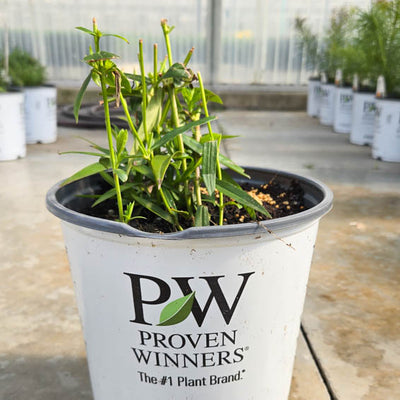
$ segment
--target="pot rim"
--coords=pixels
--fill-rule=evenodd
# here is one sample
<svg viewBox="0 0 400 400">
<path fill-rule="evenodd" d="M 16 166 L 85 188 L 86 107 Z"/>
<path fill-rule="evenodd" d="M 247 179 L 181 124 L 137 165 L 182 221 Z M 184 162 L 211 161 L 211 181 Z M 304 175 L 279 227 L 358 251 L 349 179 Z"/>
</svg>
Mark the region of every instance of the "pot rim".
<svg viewBox="0 0 400 400">
<path fill-rule="evenodd" d="M 246 172 L 259 174 L 266 173 L 270 175 L 297 180 L 303 187 L 306 198 L 307 192 L 304 186 L 309 187 L 309 192 L 313 191 L 321 197 L 320 201 L 310 208 L 299 213 L 283 217 L 263 221 L 219 226 L 193 227 L 177 232 L 160 234 L 141 231 L 126 224 L 87 215 L 66 207 L 59 200 L 60 190 L 69 186 L 61 187 L 63 180 L 51 187 L 46 196 L 46 205 L 48 210 L 57 217 L 66 222 L 90 229 L 132 237 L 166 240 L 195 239 L 230 237 L 265 233 L 269 231 L 278 232 L 282 230 L 306 225 L 318 220 L 332 209 L 333 193 L 325 184 L 316 179 L 303 176 L 288 172 L 272 169 L 245 167 Z M 236 180 L 240 182 L 256 182 L 256 179 L 248 180 L 237 175 Z"/>
</svg>

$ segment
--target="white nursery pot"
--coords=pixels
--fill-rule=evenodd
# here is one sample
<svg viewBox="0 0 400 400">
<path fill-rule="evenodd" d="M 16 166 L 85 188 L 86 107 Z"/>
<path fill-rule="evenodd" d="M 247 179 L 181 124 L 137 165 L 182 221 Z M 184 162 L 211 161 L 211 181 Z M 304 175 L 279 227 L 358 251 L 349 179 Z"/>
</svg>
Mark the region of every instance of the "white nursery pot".
<svg viewBox="0 0 400 400">
<path fill-rule="evenodd" d="M 333 125 L 334 119 L 334 104 L 335 84 L 321 84 L 321 95 L 319 115 L 320 124 L 329 126 Z"/>
<path fill-rule="evenodd" d="M 56 141 L 57 137 L 57 116 L 56 103 L 57 91 L 56 87 L 50 86 L 41 86 L 37 87 L 24 87 L 25 99 L 26 136 L 26 141 L 28 144 L 39 143 L 51 143 Z"/>
<path fill-rule="evenodd" d="M 351 143 L 359 145 L 370 145 L 373 141 L 375 121 L 376 106 L 375 101 L 375 94 L 373 93 L 353 92 L 353 100 L 352 123 L 350 138 Z"/>
<path fill-rule="evenodd" d="M 319 79 L 312 79 L 312 78 L 308 80 L 308 85 L 307 108 L 307 114 L 312 117 L 318 117 L 319 115 L 320 106 L 321 98 L 321 84 Z"/>
<path fill-rule="evenodd" d="M 95 400 L 188 400 L 267 400 L 287 400 L 289 392 L 297 340 L 310 266 L 319 220 L 332 206 L 332 193 L 325 185 L 313 180 L 272 170 L 247 169 L 254 183 L 266 183 L 273 177 L 287 186 L 292 178 L 297 179 L 306 192 L 305 199 L 310 208 L 298 214 L 261 223 L 191 228 L 182 232 L 161 235 L 142 232 L 123 224 L 83 215 L 73 210 L 88 207 L 88 200 L 76 195 L 96 192 L 104 185 L 102 179 L 97 176 L 62 187 L 55 185 L 47 195 L 47 208 L 61 220 L 85 338 L 91 380 Z M 165 305 L 195 291 L 194 305 L 186 320 L 177 312 L 174 325 L 158 326 Z"/>
<path fill-rule="evenodd" d="M 376 99 L 376 114 L 374 134 L 372 149 L 372 154 L 373 158 L 383 160 L 381 161 L 396 162 L 400 162 L 400 99 L 389 99 Z"/>
<path fill-rule="evenodd" d="M 22 92 L 14 91 L 0 93 L 0 161 L 12 160 L 25 157 L 26 153 L 25 127 L 24 114 L 24 95 Z"/>
<path fill-rule="evenodd" d="M 348 87 L 335 87 L 334 104 L 334 115 L 333 130 L 337 133 L 350 133 L 351 129 L 352 121 L 352 113 L 353 93 L 352 88 Z"/>
</svg>

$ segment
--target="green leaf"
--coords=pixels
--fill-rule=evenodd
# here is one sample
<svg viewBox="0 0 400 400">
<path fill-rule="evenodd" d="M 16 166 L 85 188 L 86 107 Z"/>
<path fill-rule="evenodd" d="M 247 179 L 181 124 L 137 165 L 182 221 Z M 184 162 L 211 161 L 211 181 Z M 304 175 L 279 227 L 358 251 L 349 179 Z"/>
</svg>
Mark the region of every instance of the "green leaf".
<svg viewBox="0 0 400 400">
<path fill-rule="evenodd" d="M 173 155 L 157 155 L 152 158 L 151 163 L 152 170 L 154 175 L 156 184 L 157 184 L 158 188 L 160 188 L 165 174 L 171 160 L 172 156 Z"/>
<path fill-rule="evenodd" d="M 94 36 L 96 36 L 96 34 L 92 31 L 86 28 L 82 27 L 78 26 L 80 27 L 75 27 L 75 29 L 76 29 L 91 35 Z"/>
<path fill-rule="evenodd" d="M 162 90 L 160 89 L 155 92 L 155 95 L 151 99 L 146 109 L 146 114 L 147 130 L 150 134 L 154 128 L 159 122 L 161 116 L 162 100 L 163 100 L 162 95 Z M 138 130 L 138 135 L 143 141 L 145 137 L 143 121 Z"/>
<path fill-rule="evenodd" d="M 189 315 L 192 309 L 193 304 L 195 296 L 195 292 L 193 292 L 188 295 L 180 298 L 171 302 L 164 307 L 160 315 L 160 321 L 158 326 L 166 326 L 175 325 L 184 321 Z"/>
<path fill-rule="evenodd" d="M 209 102 L 214 102 L 219 104 L 223 104 L 223 102 L 221 98 L 216 94 L 210 90 L 206 89 L 205 88 L 206 101 Z"/>
<path fill-rule="evenodd" d="M 75 181 L 95 174 L 105 170 L 105 166 L 98 162 L 97 163 L 91 164 L 85 167 L 68 178 L 62 183 L 63 186 L 67 184 Z"/>
<path fill-rule="evenodd" d="M 218 142 L 215 140 L 204 143 L 203 148 L 203 156 L 202 167 L 201 171 L 202 177 L 207 189 L 208 193 L 212 196 L 215 191 L 216 181 L 216 173 L 218 149 Z"/>
<path fill-rule="evenodd" d="M 117 156 L 118 158 L 125 149 L 128 138 L 128 132 L 126 129 L 122 129 L 118 132 L 116 141 L 117 147 Z"/>
<path fill-rule="evenodd" d="M 225 195 L 230 197 L 234 200 L 243 205 L 251 208 L 257 211 L 270 218 L 271 217 L 267 210 L 259 203 L 254 199 L 246 192 L 242 189 L 231 183 L 223 180 L 217 180 L 216 188 Z"/>
<path fill-rule="evenodd" d="M 185 82 L 190 82 L 192 79 L 193 75 L 183 64 L 179 63 L 176 63 L 172 65 L 162 77 L 161 79 L 164 80 L 172 79 L 174 83 L 175 84 L 179 86 L 183 84 Z"/>
<path fill-rule="evenodd" d="M 181 127 L 175 129 L 162 136 L 162 138 L 155 142 L 150 150 L 154 150 L 165 145 L 167 143 L 174 139 L 177 136 L 197 126 L 202 125 L 208 122 L 215 120 L 216 118 L 215 116 L 211 116 L 209 117 L 205 117 L 196 121 L 189 122 L 189 123 Z M 199 144 L 193 138 L 192 140 L 200 146 L 199 149 L 203 147 Z M 201 154 L 201 149 L 200 152 Z"/>
<path fill-rule="evenodd" d="M 99 51 L 99 52 L 87 55 L 83 59 L 86 63 L 90 63 L 98 61 L 102 61 L 114 59 L 119 58 L 119 56 L 113 53 L 104 51 Z"/>
<path fill-rule="evenodd" d="M 128 176 L 126 172 L 126 171 L 123 170 L 119 168 L 118 167 L 115 171 L 115 172 L 119 178 L 121 182 L 126 182 L 128 178 Z"/>
<path fill-rule="evenodd" d="M 202 205 L 197 208 L 195 216 L 195 226 L 209 226 L 210 222 L 210 217 L 207 206 Z"/>
<path fill-rule="evenodd" d="M 104 37 L 109 36 L 118 38 L 124 41 L 129 44 L 129 42 L 125 37 L 115 34 L 103 34 L 102 36 Z"/>
<path fill-rule="evenodd" d="M 68 154 L 75 154 L 88 155 L 93 156 L 102 157 L 105 155 L 102 153 L 89 152 L 81 151 L 64 151 L 66 152 L 62 152 L 58 153 L 61 155 Z"/>
<path fill-rule="evenodd" d="M 140 83 L 142 82 L 142 76 L 138 74 L 125 73 L 125 75 L 127 78 Z M 145 80 L 147 82 L 145 83 L 150 85 L 152 82 L 152 80 L 150 78 L 146 77 Z"/>
<path fill-rule="evenodd" d="M 79 111 L 81 106 L 82 100 L 89 83 L 91 79 L 92 73 L 90 72 L 83 82 L 74 102 L 73 111 L 76 123 L 77 122 L 78 122 L 79 115 Z"/>
<path fill-rule="evenodd" d="M 116 196 L 116 191 L 114 187 L 110 189 L 97 198 L 97 199 L 92 205 L 92 207 L 94 207 L 103 202 L 107 200 Z M 131 188 L 135 186 L 131 183 L 127 183 L 129 184 L 121 185 L 121 188 L 120 186 L 121 192 L 122 192 Z M 113 180 L 111 183 L 114 184 Z"/>
<path fill-rule="evenodd" d="M 130 193 L 130 195 L 136 202 L 144 207 L 156 215 L 173 225 L 175 224 L 175 222 L 172 216 L 166 211 L 161 208 L 156 204 L 151 201 L 151 200 L 135 194 L 134 193 Z"/>
<path fill-rule="evenodd" d="M 247 174 L 246 174 L 244 169 L 233 162 L 232 160 L 225 156 L 221 154 L 220 153 L 219 158 L 220 162 L 228 168 L 247 178 L 249 178 L 251 177 Z"/>
<path fill-rule="evenodd" d="M 191 137 L 184 135 L 182 136 L 184 144 L 192 150 L 199 154 L 200 155 L 202 155 L 203 147 L 201 144 Z"/>
</svg>

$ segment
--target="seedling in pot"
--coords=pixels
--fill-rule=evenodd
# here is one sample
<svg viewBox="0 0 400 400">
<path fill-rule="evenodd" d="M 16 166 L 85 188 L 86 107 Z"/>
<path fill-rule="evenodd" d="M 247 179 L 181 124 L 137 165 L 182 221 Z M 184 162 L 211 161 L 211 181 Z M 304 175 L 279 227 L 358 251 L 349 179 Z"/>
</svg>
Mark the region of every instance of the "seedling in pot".
<svg viewBox="0 0 400 400">
<path fill-rule="evenodd" d="M 81 27 L 76 28 L 93 37 L 95 45 L 83 59 L 91 69 L 80 90 L 74 105 L 74 113 L 77 121 L 83 96 L 91 80 L 101 88 L 108 147 L 104 148 L 91 142 L 92 152 L 80 152 L 98 157 L 98 161 L 84 168 L 66 180 L 64 184 L 98 173 L 109 183 L 110 189 L 104 193 L 96 195 L 93 207 L 114 198 L 117 205 L 117 220 L 126 223 L 138 218 L 157 218 L 166 222 L 172 230 L 180 230 L 192 226 L 205 226 L 224 223 L 224 213 L 227 206 L 244 207 L 253 218 L 259 213 L 266 217 L 271 217 L 264 207 L 244 190 L 224 171 L 223 166 L 247 177 L 245 170 L 220 153 L 221 142 L 229 137 L 214 131 L 211 122 L 216 118 L 209 115 L 208 102 L 222 102 L 216 94 L 204 88 L 201 74 L 192 72 L 188 65 L 194 49 L 190 50 L 182 63 L 174 62 L 170 42 L 170 34 L 174 27 L 169 26 L 165 20 L 160 21 L 167 51 L 167 58 L 159 62 L 157 44 L 153 49 L 153 70 L 147 74 L 144 69 L 143 40 L 139 41 L 138 59 L 140 67 L 140 74 L 126 73 L 116 65 L 117 55 L 103 50 L 100 45 L 101 37 L 112 36 L 127 42 L 122 36 L 104 33 L 100 31 L 94 18 L 92 30 Z M 110 118 L 110 105 L 123 108 L 129 131 L 112 126 Z M 202 125 L 206 127 L 205 131 L 200 130 Z"/>
</svg>

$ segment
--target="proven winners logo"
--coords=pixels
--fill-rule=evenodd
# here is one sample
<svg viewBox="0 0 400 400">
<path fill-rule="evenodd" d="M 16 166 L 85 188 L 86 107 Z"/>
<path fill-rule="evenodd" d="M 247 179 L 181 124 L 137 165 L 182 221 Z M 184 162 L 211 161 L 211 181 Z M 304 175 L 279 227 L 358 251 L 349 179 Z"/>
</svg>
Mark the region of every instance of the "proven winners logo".
<svg viewBox="0 0 400 400">
<path fill-rule="evenodd" d="M 255 272 L 248 272 L 230 276 L 173 277 L 167 282 L 155 276 L 124 273 L 130 280 L 132 294 L 134 318 L 129 322 L 142 325 L 142 329 L 137 329 L 136 346 L 131 348 L 135 359 L 139 365 L 169 368 L 201 368 L 235 364 L 242 361 L 248 348 L 244 344 L 239 344 L 240 334 L 237 329 L 228 329 L 217 332 L 204 332 L 200 329 L 210 312 L 217 313 L 224 325 L 229 326 L 248 283 Z M 198 328 L 186 333 L 172 333 L 175 331 L 163 327 L 180 324 L 188 318 L 191 313 Z M 163 305 L 158 321 L 150 321 L 146 315 L 148 308 Z M 229 278 L 237 289 L 233 298 L 228 298 L 223 291 L 224 284 Z M 206 287 L 209 293 L 206 301 L 202 305 L 196 298 L 196 287 Z M 183 293 L 181 298 L 171 300 L 171 286 Z M 152 286 L 151 296 L 145 291 Z M 216 306 L 211 312 L 210 307 L 214 302 Z"/>
</svg>

